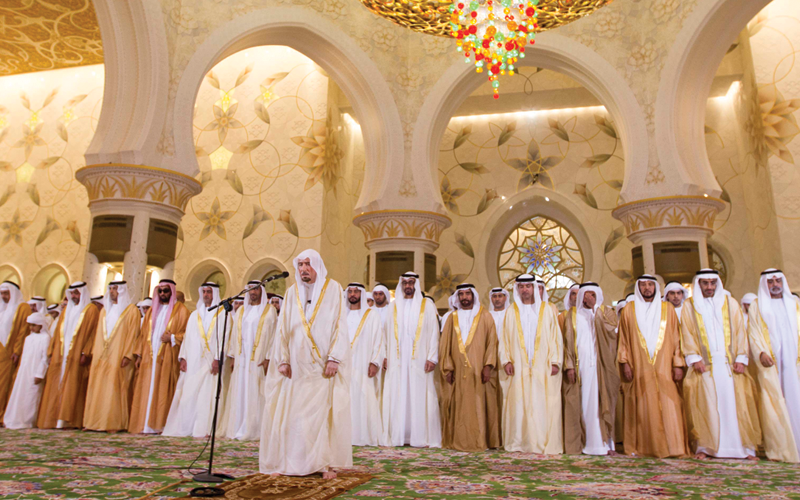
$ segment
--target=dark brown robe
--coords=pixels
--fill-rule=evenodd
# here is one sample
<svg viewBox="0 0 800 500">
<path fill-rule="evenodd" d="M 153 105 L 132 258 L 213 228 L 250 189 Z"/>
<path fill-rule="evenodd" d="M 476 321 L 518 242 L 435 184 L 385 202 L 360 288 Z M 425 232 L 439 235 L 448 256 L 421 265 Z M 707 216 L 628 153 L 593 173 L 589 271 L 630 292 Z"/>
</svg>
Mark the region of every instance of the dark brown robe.
<svg viewBox="0 0 800 500">
<path fill-rule="evenodd" d="M 448 319 L 441 337 L 439 349 L 439 365 L 443 374 L 454 373 L 454 381 L 452 385 L 444 382 L 450 395 L 442 409 L 442 447 L 464 451 L 481 451 L 491 448 L 499 448 L 501 444 L 500 433 L 500 418 L 501 410 L 497 372 L 493 368 L 489 382 L 483 384 L 481 376 L 484 367 L 488 366 L 496 369 L 498 361 L 498 339 L 493 318 L 489 311 L 481 307 L 471 325 L 457 325 L 457 312 L 453 312 Z M 466 344 L 462 340 L 462 333 L 465 329 L 470 332 Z"/>
</svg>

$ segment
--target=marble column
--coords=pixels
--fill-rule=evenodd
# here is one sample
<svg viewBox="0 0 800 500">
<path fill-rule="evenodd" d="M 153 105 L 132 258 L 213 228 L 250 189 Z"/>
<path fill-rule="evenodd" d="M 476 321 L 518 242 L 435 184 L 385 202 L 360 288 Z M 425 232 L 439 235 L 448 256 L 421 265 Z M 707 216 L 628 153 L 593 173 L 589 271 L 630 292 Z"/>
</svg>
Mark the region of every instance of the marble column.
<svg viewBox="0 0 800 500">
<path fill-rule="evenodd" d="M 353 219 L 353 223 L 363 231 L 365 238 L 365 243 L 370 252 L 370 288 L 375 287 L 377 270 L 377 254 L 384 251 L 401 251 L 414 252 L 413 271 L 419 275 L 421 283 L 425 284 L 425 254 L 435 252 L 439 245 L 439 239 L 443 231 L 451 225 L 451 220 L 445 215 L 434 212 L 407 210 L 382 210 L 378 211 L 360 213 Z"/>
<path fill-rule="evenodd" d="M 147 250 L 148 236 L 151 218 L 176 224 L 180 224 L 186 205 L 191 198 L 201 192 L 202 186 L 193 178 L 173 171 L 139 165 L 117 164 L 112 163 L 85 167 L 76 171 L 76 179 L 87 187 L 91 217 L 102 215 L 125 215 L 134 217 L 129 250 L 124 255 L 123 272 L 132 300 L 137 301 L 145 296 L 144 286 L 147 270 L 148 257 Z M 87 265 L 83 276 L 86 281 L 97 280 L 99 265 L 94 258 L 94 265 Z"/>
<path fill-rule="evenodd" d="M 667 242 L 692 242 L 697 244 L 700 259 L 699 268 L 709 267 L 708 257 L 707 240 L 714 232 L 714 222 L 717 215 L 725 208 L 724 201 L 708 196 L 672 196 L 640 200 L 620 205 L 611 214 L 623 223 L 628 238 L 636 245 L 640 245 L 642 250 L 645 274 L 660 274 L 655 262 L 654 245 Z"/>
</svg>

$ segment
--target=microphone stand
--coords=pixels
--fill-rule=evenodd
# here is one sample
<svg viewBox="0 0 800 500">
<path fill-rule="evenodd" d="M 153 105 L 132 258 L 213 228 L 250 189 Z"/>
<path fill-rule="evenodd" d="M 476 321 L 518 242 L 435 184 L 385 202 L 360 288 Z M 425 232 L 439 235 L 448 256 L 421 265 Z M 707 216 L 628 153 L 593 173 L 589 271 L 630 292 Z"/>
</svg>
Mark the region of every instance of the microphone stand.
<svg viewBox="0 0 800 500">
<path fill-rule="evenodd" d="M 222 381 L 225 353 L 225 345 L 228 317 L 233 308 L 233 302 L 236 298 L 273 280 L 288 277 L 288 272 L 283 273 L 264 279 L 259 284 L 247 287 L 235 295 L 222 300 L 217 304 L 207 309 L 209 311 L 217 310 L 220 306 L 224 308 L 224 314 L 223 332 L 218 363 L 218 369 L 214 411 L 212 422 L 209 463 L 207 471 L 193 476 L 194 481 L 205 483 L 219 483 L 236 478 L 225 473 L 212 473 L 219 404 L 222 388 Z M 222 496 L 225 492 L 220 488 L 210 488 L 200 487 L 192 490 L 189 496 L 194 497 Z M 261 300 L 267 300 L 265 295 Z"/>
</svg>

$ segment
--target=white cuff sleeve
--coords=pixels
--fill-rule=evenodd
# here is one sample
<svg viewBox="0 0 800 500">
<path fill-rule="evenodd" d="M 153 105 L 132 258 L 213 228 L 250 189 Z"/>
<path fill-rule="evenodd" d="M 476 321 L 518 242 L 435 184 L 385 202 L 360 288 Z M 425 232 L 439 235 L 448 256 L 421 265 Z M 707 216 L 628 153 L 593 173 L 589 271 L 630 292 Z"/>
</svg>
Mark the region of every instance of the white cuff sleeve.
<svg viewBox="0 0 800 500">
<path fill-rule="evenodd" d="M 749 357 L 746 355 L 740 355 L 735 359 L 735 363 L 741 363 L 745 365 L 746 367 L 749 363 Z"/>
<path fill-rule="evenodd" d="M 174 347 L 176 345 L 176 341 L 175 336 L 173 333 L 171 336 L 171 345 Z"/>
<path fill-rule="evenodd" d="M 685 357 L 686 362 L 687 366 L 691 366 L 695 363 L 699 361 L 702 361 L 702 356 L 696 354 L 692 354 Z"/>
<path fill-rule="evenodd" d="M 338 363 L 341 361 L 331 356 L 329 356 L 328 359 L 328 361 L 332 361 Z"/>
</svg>

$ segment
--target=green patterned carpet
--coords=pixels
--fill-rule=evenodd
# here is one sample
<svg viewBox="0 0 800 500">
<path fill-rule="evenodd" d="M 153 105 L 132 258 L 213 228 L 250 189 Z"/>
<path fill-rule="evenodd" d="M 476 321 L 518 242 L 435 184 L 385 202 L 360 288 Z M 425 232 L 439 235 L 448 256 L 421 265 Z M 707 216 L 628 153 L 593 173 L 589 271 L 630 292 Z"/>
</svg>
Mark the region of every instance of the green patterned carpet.
<svg viewBox="0 0 800 500">
<path fill-rule="evenodd" d="M 800 467 L 764 461 L 755 464 L 739 461 L 652 460 L 623 458 L 551 457 L 510 453 L 487 453 L 471 454 L 440 450 L 356 448 L 353 470 L 375 474 L 376 479 L 339 497 L 343 499 L 405 499 L 414 498 L 437 499 L 467 497 L 513 499 L 535 498 L 662 499 L 703 499 L 778 500 L 800 498 Z M 134 499 L 190 477 L 185 469 L 202 448 L 204 441 L 200 440 L 59 431 L 11 431 L 0 428 L 0 497 L 26 499 L 97 498 L 112 499 Z M 258 465 L 258 444 L 222 441 L 217 448 L 217 470 L 241 477 L 256 472 Z M 188 482 L 149 497 L 162 500 L 185 495 L 196 484 Z"/>
</svg>

